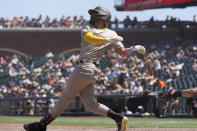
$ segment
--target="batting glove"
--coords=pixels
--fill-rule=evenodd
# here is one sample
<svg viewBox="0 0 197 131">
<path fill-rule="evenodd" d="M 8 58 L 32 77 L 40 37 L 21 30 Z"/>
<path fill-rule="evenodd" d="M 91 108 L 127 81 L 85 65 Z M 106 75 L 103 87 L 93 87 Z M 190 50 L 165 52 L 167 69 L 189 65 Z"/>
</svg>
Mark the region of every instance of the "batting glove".
<svg viewBox="0 0 197 131">
<path fill-rule="evenodd" d="M 140 54 L 145 54 L 146 50 L 143 46 L 139 45 L 135 45 L 133 48 L 133 50 L 139 53 Z"/>
</svg>

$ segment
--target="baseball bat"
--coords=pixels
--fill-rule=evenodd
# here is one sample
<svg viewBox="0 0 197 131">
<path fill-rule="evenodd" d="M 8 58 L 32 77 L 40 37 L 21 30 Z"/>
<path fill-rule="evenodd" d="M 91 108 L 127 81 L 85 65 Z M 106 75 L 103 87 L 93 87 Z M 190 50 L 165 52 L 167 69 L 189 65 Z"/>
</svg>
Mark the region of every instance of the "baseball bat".
<svg viewBox="0 0 197 131">
<path fill-rule="evenodd" d="M 145 53 L 144 55 L 143 55 L 146 67 L 146 72 L 149 76 L 153 76 L 152 67 L 149 61 L 148 60 L 147 56 L 146 55 Z"/>
</svg>

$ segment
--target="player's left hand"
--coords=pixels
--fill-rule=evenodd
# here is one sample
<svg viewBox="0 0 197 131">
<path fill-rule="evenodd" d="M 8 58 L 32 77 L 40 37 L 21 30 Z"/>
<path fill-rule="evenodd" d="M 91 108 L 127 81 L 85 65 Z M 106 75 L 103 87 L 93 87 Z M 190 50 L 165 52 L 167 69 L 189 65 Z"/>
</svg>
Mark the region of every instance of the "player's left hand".
<svg viewBox="0 0 197 131">
<path fill-rule="evenodd" d="M 140 45 L 135 45 L 134 48 L 134 50 L 140 54 L 145 54 L 146 50 L 145 47 L 144 47 Z"/>
</svg>

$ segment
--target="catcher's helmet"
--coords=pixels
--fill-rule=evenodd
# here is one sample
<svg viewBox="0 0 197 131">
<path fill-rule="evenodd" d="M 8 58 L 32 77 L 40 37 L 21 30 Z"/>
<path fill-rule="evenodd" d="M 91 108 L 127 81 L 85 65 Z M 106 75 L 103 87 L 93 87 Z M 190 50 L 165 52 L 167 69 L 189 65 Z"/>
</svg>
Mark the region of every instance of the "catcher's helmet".
<svg viewBox="0 0 197 131">
<path fill-rule="evenodd" d="M 88 12 L 90 14 L 91 18 L 91 20 L 90 21 L 94 23 L 95 22 L 99 20 L 100 19 L 104 20 L 106 23 L 109 23 L 111 18 L 111 14 L 109 10 L 103 7 L 99 6 L 94 9 L 90 9 Z"/>
</svg>

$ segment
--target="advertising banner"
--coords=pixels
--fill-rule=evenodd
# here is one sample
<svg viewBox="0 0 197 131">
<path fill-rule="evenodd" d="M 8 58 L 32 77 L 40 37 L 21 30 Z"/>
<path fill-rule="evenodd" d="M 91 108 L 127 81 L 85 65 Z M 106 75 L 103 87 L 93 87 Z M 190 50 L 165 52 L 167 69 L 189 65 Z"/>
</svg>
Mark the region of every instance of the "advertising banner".
<svg viewBox="0 0 197 131">
<path fill-rule="evenodd" d="M 124 10 L 141 10 L 145 9 L 156 8 L 165 7 L 169 5 L 169 6 L 171 5 L 182 4 L 190 2 L 194 2 L 195 1 L 197 2 L 197 0 L 129 0 L 125 0 L 125 3 Z"/>
</svg>

